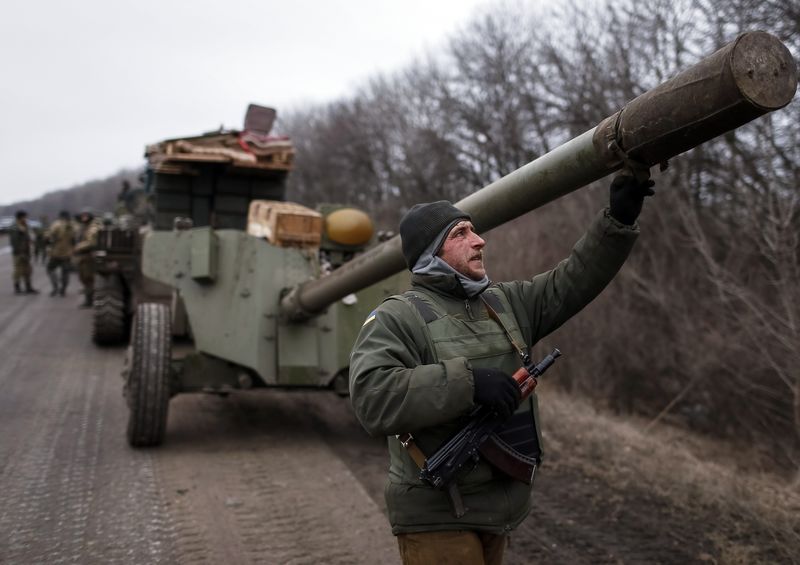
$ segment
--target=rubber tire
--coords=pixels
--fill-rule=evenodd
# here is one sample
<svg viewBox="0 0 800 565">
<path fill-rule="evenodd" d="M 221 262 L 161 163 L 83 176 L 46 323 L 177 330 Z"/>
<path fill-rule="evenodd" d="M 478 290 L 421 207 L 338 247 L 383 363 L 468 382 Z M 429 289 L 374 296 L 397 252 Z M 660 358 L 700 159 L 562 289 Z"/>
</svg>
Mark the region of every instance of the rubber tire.
<svg viewBox="0 0 800 565">
<path fill-rule="evenodd" d="M 127 432 L 128 443 L 134 447 L 148 447 L 160 445 L 163 441 L 165 435 L 170 395 L 170 371 L 171 347 L 170 309 L 167 305 L 158 303 L 143 303 L 138 305 L 135 315 L 133 325 L 125 392 L 129 409 Z"/>
<path fill-rule="evenodd" d="M 95 344 L 102 346 L 121 344 L 127 342 L 128 332 L 128 325 L 126 301 L 124 288 L 116 275 L 102 278 L 103 282 L 94 292 L 93 309 L 93 319 L 92 338 Z"/>
</svg>

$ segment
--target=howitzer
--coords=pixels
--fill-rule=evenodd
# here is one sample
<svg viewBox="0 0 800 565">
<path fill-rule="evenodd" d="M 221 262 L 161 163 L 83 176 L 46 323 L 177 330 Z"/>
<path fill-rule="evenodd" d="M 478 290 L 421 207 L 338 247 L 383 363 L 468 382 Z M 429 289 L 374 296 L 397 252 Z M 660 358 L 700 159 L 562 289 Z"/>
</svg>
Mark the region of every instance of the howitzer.
<svg viewBox="0 0 800 565">
<path fill-rule="evenodd" d="M 522 472 L 493 448 L 487 442 L 495 431 L 503 425 L 507 419 L 499 416 L 496 410 L 488 406 L 479 405 L 470 414 L 466 425 L 433 453 L 425 462 L 420 472 L 420 478 L 440 490 L 447 489 L 464 466 L 470 463 L 477 464 L 481 455 L 502 470 L 518 479 L 530 482 L 536 463 L 532 461 L 530 469 Z M 556 348 L 537 364 L 529 360 L 519 369 L 512 376 L 519 386 L 522 402 L 532 393 L 538 384 L 538 379 L 555 361 L 562 353 Z"/>
<path fill-rule="evenodd" d="M 456 203 L 456 207 L 470 214 L 476 230 L 483 233 L 632 164 L 649 167 L 666 161 L 721 134 L 739 127 L 762 115 L 786 106 L 793 99 L 797 86 L 797 68 L 791 54 L 778 38 L 764 32 L 756 31 L 742 34 L 726 46 L 669 80 L 637 97 L 593 128 Z M 406 268 L 398 236 L 358 257 L 324 279 L 312 280 L 296 287 L 282 298 L 281 307 L 284 317 L 295 320 L 309 319 L 347 294 L 381 280 Z"/>
<path fill-rule="evenodd" d="M 346 391 L 350 350 L 365 317 L 385 297 L 403 291 L 407 281 L 391 276 L 405 270 L 399 236 L 373 247 L 369 230 L 346 228 L 344 238 L 334 235 L 334 210 L 319 209 L 315 217 L 276 208 L 277 216 L 251 209 L 256 200 L 283 201 L 294 152 L 289 140 L 269 136 L 269 120 L 246 120 L 244 131 L 224 131 L 164 141 L 148 148 L 147 187 L 155 203 L 153 231 L 143 240 L 142 275 L 172 288 L 171 304 L 139 303 L 134 320 L 125 389 L 130 412 L 128 440 L 134 446 L 158 445 L 164 437 L 169 399 L 177 393 L 229 391 L 271 387 L 308 387 Z M 592 129 L 454 204 L 471 215 L 476 229 L 483 233 L 635 162 L 649 167 L 790 103 L 797 86 L 796 66 L 790 52 L 777 38 L 762 32 L 748 32 L 691 68 L 637 98 Z M 306 238 L 312 231 L 297 233 L 299 240 L 281 239 L 278 218 L 285 211 L 293 226 L 315 225 L 323 217 L 322 239 L 315 227 L 316 243 Z M 250 211 L 259 223 L 251 231 Z"/>
</svg>

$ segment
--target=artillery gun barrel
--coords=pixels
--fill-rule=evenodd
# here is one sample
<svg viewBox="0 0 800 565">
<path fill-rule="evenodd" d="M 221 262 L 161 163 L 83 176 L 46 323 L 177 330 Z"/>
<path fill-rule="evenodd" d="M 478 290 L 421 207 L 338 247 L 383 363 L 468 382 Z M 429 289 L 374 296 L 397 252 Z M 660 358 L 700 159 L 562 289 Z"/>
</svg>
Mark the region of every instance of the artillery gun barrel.
<svg viewBox="0 0 800 565">
<path fill-rule="evenodd" d="M 797 88 L 797 68 L 790 52 L 780 40 L 765 32 L 756 31 L 743 34 L 713 54 L 669 80 L 639 96 L 597 126 L 454 204 L 471 215 L 477 231 L 485 232 L 591 183 L 623 167 L 627 160 L 650 167 L 747 123 L 760 116 L 783 107 L 791 101 Z M 399 235 L 346 264 L 326 277 L 309 281 L 291 290 L 281 301 L 282 313 L 290 320 L 303 320 L 315 315 L 340 298 L 405 269 Z"/>
</svg>

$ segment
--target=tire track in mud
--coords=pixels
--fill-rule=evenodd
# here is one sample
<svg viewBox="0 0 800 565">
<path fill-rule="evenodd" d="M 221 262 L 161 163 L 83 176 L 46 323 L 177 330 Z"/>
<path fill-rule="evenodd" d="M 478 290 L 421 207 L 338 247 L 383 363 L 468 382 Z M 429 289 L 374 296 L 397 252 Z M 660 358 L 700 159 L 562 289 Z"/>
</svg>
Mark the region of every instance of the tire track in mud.
<svg viewBox="0 0 800 565">
<path fill-rule="evenodd" d="M 210 562 L 308 564 L 396 563 L 398 559 L 394 542 L 381 512 L 346 466 L 313 429 L 309 415 L 302 410 L 304 393 L 269 392 L 233 396 L 226 401 L 215 398 L 193 396 L 179 397 L 171 414 L 172 421 L 163 457 L 159 454 L 157 467 L 166 496 L 170 497 L 169 513 L 181 535 L 177 541 L 178 560 L 182 563 Z M 207 414 L 203 422 L 198 422 L 197 414 Z"/>
<path fill-rule="evenodd" d="M 6 456 L 3 474 L 2 510 L 0 510 L 0 557 L 11 562 L 43 562 L 50 552 L 46 548 L 39 549 L 36 542 L 40 531 L 46 534 L 54 521 L 47 509 L 49 501 L 49 477 L 59 435 L 41 427 L 32 429 L 30 434 L 22 438 L 28 445 L 24 452 Z M 51 407 L 61 421 L 68 407 L 64 405 L 56 412 L 58 406 Z M 64 386 L 56 388 L 55 392 L 60 394 L 64 391 Z M 19 447 L 20 443 L 15 441 L 15 445 L 6 447 Z M 8 438 L 4 438 L 5 445 Z"/>
<path fill-rule="evenodd" d="M 250 536 L 258 542 L 255 555 L 271 555 L 280 563 L 317 563 L 322 555 L 330 563 L 353 563 L 368 556 L 368 546 L 358 549 L 359 541 L 353 537 L 369 538 L 380 533 L 369 527 L 370 519 L 377 514 L 374 504 L 363 504 L 368 501 L 366 494 L 357 491 L 354 496 L 330 497 L 343 485 L 358 485 L 352 475 L 328 453 L 321 456 L 331 459 L 320 469 L 319 444 L 310 450 L 308 445 L 297 445 L 282 452 L 281 457 L 273 460 L 270 470 L 281 469 L 281 473 L 271 477 L 265 476 L 263 465 L 248 464 L 243 470 L 244 482 L 252 486 L 259 499 L 276 501 L 267 511 L 272 520 L 265 520 L 252 512 L 241 521 L 243 536 L 270 523 L 269 536 Z M 351 531 L 346 526 L 361 523 L 361 530 Z M 326 471 L 321 480 L 320 473 L 324 468 Z M 375 562 L 386 562 L 382 559 Z"/>
<path fill-rule="evenodd" d="M 171 532 L 164 522 L 149 456 L 134 457 L 135 461 L 120 455 L 122 439 L 115 426 L 110 430 L 104 425 L 105 411 L 100 407 L 103 394 L 99 376 L 82 376 L 80 390 L 72 389 L 65 378 L 65 385 L 55 389 L 58 409 L 36 433 L 28 437 L 26 450 L 4 472 L 3 510 L 0 521 L 0 535 L 8 537 L 2 561 L 10 563 L 111 563 L 156 562 L 166 557 Z"/>
<path fill-rule="evenodd" d="M 94 350 L 89 341 L 90 312 L 76 310 L 74 300 L 41 296 L 0 298 L 1 311 L 12 312 L 0 340 L 6 358 L 0 369 L 0 424 L 2 431 L 0 438 L 0 484 L 0 562 L 9 564 L 48 563 L 149 563 L 169 561 L 170 531 L 156 485 L 152 462 L 147 454 L 130 453 L 124 444 L 123 406 L 118 375 L 122 361 L 120 350 Z M 22 300 L 8 309 L 4 308 L 10 301 Z"/>
</svg>

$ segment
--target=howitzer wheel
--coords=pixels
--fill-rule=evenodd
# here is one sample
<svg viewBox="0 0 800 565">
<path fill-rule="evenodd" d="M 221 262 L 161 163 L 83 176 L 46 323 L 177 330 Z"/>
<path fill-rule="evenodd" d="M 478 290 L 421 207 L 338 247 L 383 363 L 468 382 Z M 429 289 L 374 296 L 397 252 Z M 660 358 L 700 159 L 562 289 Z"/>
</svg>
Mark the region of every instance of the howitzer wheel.
<svg viewBox="0 0 800 565">
<path fill-rule="evenodd" d="M 134 319 L 125 388 L 125 394 L 130 412 L 127 430 L 127 437 L 130 445 L 136 447 L 158 446 L 162 443 L 165 433 L 170 395 L 170 374 L 171 342 L 170 311 L 167 305 L 156 303 L 141 303 L 137 308 Z"/>
<path fill-rule="evenodd" d="M 102 284 L 95 290 L 93 304 L 93 328 L 92 337 L 95 344 L 100 345 L 112 345 L 126 342 L 128 326 L 126 300 L 124 288 L 116 275 L 102 277 Z"/>
</svg>

